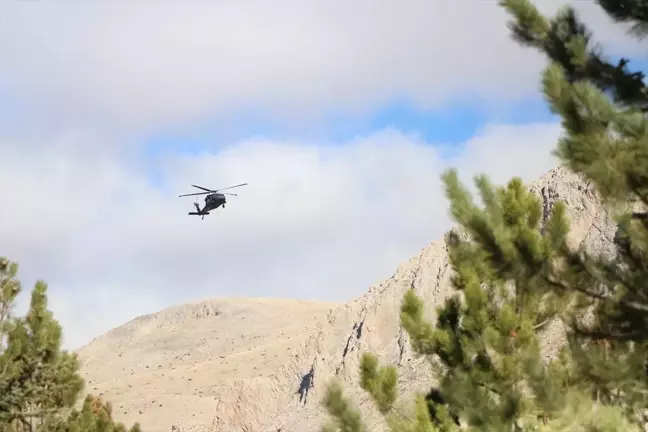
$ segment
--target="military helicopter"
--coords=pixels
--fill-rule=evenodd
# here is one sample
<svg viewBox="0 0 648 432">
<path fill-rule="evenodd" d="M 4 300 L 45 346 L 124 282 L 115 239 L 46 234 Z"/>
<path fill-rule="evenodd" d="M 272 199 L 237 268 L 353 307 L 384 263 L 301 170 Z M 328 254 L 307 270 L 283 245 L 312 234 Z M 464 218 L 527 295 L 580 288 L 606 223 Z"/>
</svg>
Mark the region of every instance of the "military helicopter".
<svg viewBox="0 0 648 432">
<path fill-rule="evenodd" d="M 202 195 L 206 194 L 205 200 L 205 204 L 202 210 L 197 202 L 193 202 L 196 208 L 196 212 L 189 212 L 188 215 L 201 215 L 203 220 L 205 215 L 209 215 L 211 211 L 216 209 L 221 206 L 225 209 L 226 199 L 225 195 L 237 196 L 237 194 L 227 193 L 222 193 L 221 191 L 247 185 L 247 183 L 236 185 L 221 189 L 212 190 L 196 185 L 190 185 L 196 188 L 204 191 L 201 192 L 179 195 L 179 197 Z"/>
</svg>

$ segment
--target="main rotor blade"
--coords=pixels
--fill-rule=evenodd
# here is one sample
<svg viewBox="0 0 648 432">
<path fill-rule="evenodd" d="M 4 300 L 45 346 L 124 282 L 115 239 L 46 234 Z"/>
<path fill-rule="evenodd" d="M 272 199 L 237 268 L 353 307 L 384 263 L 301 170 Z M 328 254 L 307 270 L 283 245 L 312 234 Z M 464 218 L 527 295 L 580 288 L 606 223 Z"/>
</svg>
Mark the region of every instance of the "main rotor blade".
<svg viewBox="0 0 648 432">
<path fill-rule="evenodd" d="M 200 186 L 194 185 L 190 185 L 196 188 L 200 189 L 204 191 L 210 192 L 214 192 L 214 191 Z"/>
<path fill-rule="evenodd" d="M 229 193 L 223 193 L 223 195 L 238 196 L 237 194 Z"/>
<path fill-rule="evenodd" d="M 247 185 L 247 183 L 242 183 L 244 184 L 240 184 L 238 185 L 232 186 L 225 188 L 216 190 L 215 192 L 221 191 L 223 190 L 227 190 L 229 189 L 238 187 Z"/>
<path fill-rule="evenodd" d="M 213 192 L 211 191 L 207 191 L 209 192 L 202 192 L 194 193 L 179 195 L 179 197 L 192 196 L 199 195 L 203 195 L 208 194 Z"/>
</svg>

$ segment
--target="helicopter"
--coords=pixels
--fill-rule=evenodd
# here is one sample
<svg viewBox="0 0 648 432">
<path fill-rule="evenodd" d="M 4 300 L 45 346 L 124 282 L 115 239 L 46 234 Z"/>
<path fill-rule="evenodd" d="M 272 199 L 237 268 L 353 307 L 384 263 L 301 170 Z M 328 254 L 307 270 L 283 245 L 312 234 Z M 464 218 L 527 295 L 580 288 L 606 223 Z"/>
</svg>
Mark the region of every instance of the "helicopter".
<svg viewBox="0 0 648 432">
<path fill-rule="evenodd" d="M 211 211 L 216 209 L 221 206 L 225 209 L 226 199 L 225 195 L 237 196 L 237 194 L 227 193 L 222 193 L 221 191 L 247 185 L 247 183 L 236 185 L 225 188 L 213 190 L 196 185 L 190 185 L 204 192 L 201 192 L 179 195 L 179 197 L 202 195 L 207 195 L 205 198 L 205 204 L 202 210 L 197 202 L 193 202 L 196 208 L 196 212 L 189 212 L 188 215 L 197 215 L 202 216 L 203 221 L 205 215 L 209 215 Z"/>
</svg>

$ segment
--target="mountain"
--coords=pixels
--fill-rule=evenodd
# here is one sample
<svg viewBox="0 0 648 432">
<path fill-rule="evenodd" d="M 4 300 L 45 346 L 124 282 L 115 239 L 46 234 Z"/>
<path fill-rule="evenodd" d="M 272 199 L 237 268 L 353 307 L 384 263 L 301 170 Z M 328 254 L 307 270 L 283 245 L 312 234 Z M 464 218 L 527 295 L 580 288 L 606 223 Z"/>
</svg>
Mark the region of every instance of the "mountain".
<svg viewBox="0 0 648 432">
<path fill-rule="evenodd" d="M 320 403 L 327 383 L 334 377 L 342 380 L 348 393 L 362 410 L 370 430 L 383 431 L 384 425 L 359 385 L 358 366 L 361 353 L 367 351 L 377 354 L 382 362 L 398 365 L 401 392 L 427 391 L 434 379 L 424 359 L 417 358 L 410 348 L 407 334 L 399 325 L 399 308 L 404 293 L 411 288 L 425 299 L 431 319 L 436 305 L 452 294 L 447 248 L 445 240 L 437 240 L 398 267 L 390 278 L 376 284 L 360 297 L 342 305 L 291 300 L 245 299 L 216 299 L 176 307 L 136 319 L 98 338 L 78 351 L 88 391 L 102 395 L 113 404 L 116 419 L 127 423 L 140 422 L 146 432 L 248 431 L 253 432 L 287 432 L 318 431 L 327 417 Z M 615 224 L 609 219 L 592 187 L 564 168 L 556 168 L 531 184 L 530 189 L 542 199 L 545 218 L 556 200 L 565 201 L 572 221 L 571 242 L 605 253 L 612 253 Z M 543 332 L 543 356 L 550 357 L 563 340 L 562 327 L 556 322 Z"/>
</svg>

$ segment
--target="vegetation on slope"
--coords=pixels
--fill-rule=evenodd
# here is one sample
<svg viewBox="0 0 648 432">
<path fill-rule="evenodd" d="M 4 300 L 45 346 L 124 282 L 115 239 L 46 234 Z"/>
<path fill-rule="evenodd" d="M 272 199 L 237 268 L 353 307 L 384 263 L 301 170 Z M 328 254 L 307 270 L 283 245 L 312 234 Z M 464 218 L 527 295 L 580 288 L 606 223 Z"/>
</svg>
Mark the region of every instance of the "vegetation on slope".
<svg viewBox="0 0 648 432">
<path fill-rule="evenodd" d="M 614 64 L 605 59 L 599 47 L 592 45 L 590 32 L 572 8 L 564 7 L 551 20 L 541 14 L 529 0 L 499 0 L 513 19 L 509 26 L 515 41 L 543 52 L 551 62 L 542 75 L 543 92 L 553 112 L 561 116 L 564 132 L 555 152 L 563 165 L 592 183 L 618 223 L 616 256 L 597 256 L 569 246 L 566 241 L 569 225 L 563 204 L 558 204 L 545 216 L 538 198 L 530 194 L 518 178 L 501 187 L 493 187 L 485 176 L 474 179 L 484 206 L 476 206 L 452 169 L 442 176 L 453 217 L 467 236 L 452 232 L 448 239 L 456 293 L 437 311 L 435 324 L 424 321 L 422 301 L 411 291 L 405 295 L 401 308 L 401 323 L 409 335 L 413 351 L 430 359 L 440 380 L 428 395 L 419 395 L 409 416 L 396 406 L 397 370 L 392 366 L 381 367 L 374 355 L 364 354 L 361 364 L 361 385 L 372 397 L 393 432 L 454 431 L 461 426 L 471 431 L 639 431 L 643 420 L 640 414 L 648 403 L 648 131 L 648 96 L 641 73 L 628 71 L 626 59 Z M 365 431 L 359 412 L 347 400 L 340 385 L 333 381 L 323 402 L 332 420 L 324 430 L 354 432 Z M 648 24 L 648 0 L 598 0 L 598 4 L 617 22 L 631 23 L 634 35 L 644 35 Z M 557 358 L 545 363 L 540 358 L 538 332 L 554 318 L 566 323 L 568 342 Z"/>
<path fill-rule="evenodd" d="M 84 382 L 79 373 L 79 362 L 76 355 L 61 349 L 62 333 L 61 327 L 47 307 L 47 285 L 41 281 L 37 282 L 31 294 L 31 301 L 26 317 L 15 316 L 13 312 L 15 302 L 22 289 L 20 282 L 17 278 L 18 265 L 0 256 L 0 432 L 36 432 L 40 431 L 69 432 L 141 432 L 138 424 L 129 429 L 111 419 L 111 405 L 88 394 L 80 412 L 73 408 L 83 389 Z"/>
</svg>

